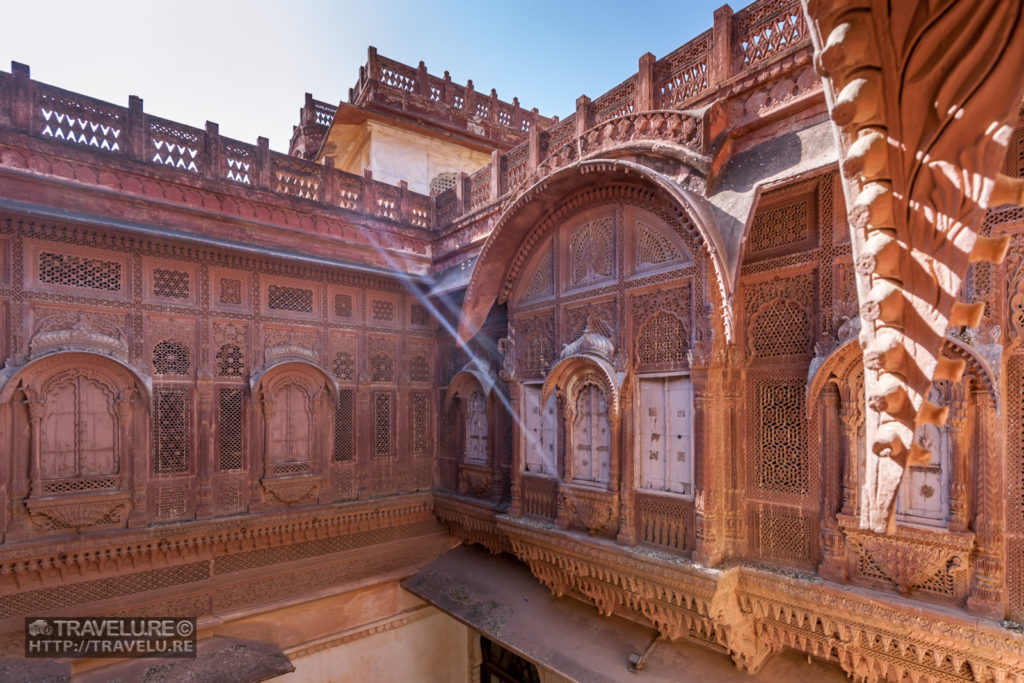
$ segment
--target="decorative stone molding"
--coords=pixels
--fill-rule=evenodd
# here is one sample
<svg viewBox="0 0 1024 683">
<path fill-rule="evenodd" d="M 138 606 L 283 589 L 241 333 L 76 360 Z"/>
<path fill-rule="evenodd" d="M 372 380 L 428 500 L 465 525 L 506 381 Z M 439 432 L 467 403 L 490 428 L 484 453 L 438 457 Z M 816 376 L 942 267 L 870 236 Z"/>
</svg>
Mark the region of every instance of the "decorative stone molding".
<svg viewBox="0 0 1024 683">
<path fill-rule="evenodd" d="M 303 345 L 293 332 L 289 332 L 287 339 L 280 343 L 274 343 L 268 338 L 268 345 L 265 350 L 265 360 L 267 365 L 289 361 L 304 361 L 316 365 L 318 361 L 318 355 L 307 343 Z"/>
<path fill-rule="evenodd" d="M 98 493 L 96 494 L 49 498 L 31 498 L 24 501 L 32 520 L 43 531 L 64 531 L 68 533 L 82 533 L 91 527 L 122 524 L 131 510 L 131 493 Z"/>
<path fill-rule="evenodd" d="M 460 465 L 459 484 L 459 492 L 465 494 L 470 494 L 478 498 L 486 498 L 490 497 L 494 482 L 494 472 L 490 466 L 476 466 L 465 462 Z"/>
<path fill-rule="evenodd" d="M 121 330 L 110 330 L 109 326 L 98 326 L 94 323 L 93 316 L 79 312 L 75 314 L 68 311 L 61 321 L 58 316 L 51 316 L 41 324 L 36 325 L 36 332 L 30 341 L 30 358 L 35 359 L 44 355 L 66 351 L 79 351 L 90 352 L 114 358 L 125 364 L 128 360 L 128 345 Z M 74 316 L 74 320 L 69 320 L 68 316 Z M 112 316 L 100 316 L 108 318 Z"/>
<path fill-rule="evenodd" d="M 878 533 L 892 527 L 895 496 L 907 465 L 927 460 L 927 453 L 913 438 L 918 424 L 944 424 L 948 410 L 926 400 L 933 379 L 959 380 L 965 364 L 939 356 L 949 326 L 978 326 L 985 303 L 967 304 L 956 301 L 970 261 L 1002 262 L 1009 244 L 1008 238 L 994 239 L 978 234 L 986 208 L 1024 200 L 1024 182 L 1000 174 L 1024 89 L 1017 70 L 1024 59 L 1024 20 L 1021 5 L 994 0 L 972 3 L 908 1 L 893 4 L 880 1 L 802 0 L 835 132 L 850 221 L 857 290 L 864 326 L 860 334 L 865 368 L 867 475 L 861 525 Z"/>
<path fill-rule="evenodd" d="M 446 524 L 453 535 L 469 543 L 479 543 L 495 554 L 511 552 L 512 548 L 506 536 L 499 532 L 493 507 L 476 501 L 445 496 L 434 496 L 434 511 L 440 521 Z"/>
<path fill-rule="evenodd" d="M 576 526 L 584 528 L 591 536 L 613 534 L 618 530 L 619 514 L 619 493 L 582 486 L 574 486 L 562 483 L 559 488 L 559 494 L 561 498 L 561 506 L 565 512 L 567 524 L 571 527 Z"/>
<path fill-rule="evenodd" d="M 305 475 L 293 477 L 271 478 L 264 478 L 261 483 L 266 494 L 282 504 L 291 507 L 304 503 L 315 503 L 322 483 L 320 475 Z"/>
<path fill-rule="evenodd" d="M 808 574 L 775 572 L 743 565 L 722 571 L 702 568 L 682 559 L 670 561 L 650 553 L 495 514 L 495 533 L 506 538 L 514 553 L 555 596 L 570 595 L 593 605 L 604 615 L 616 614 L 651 625 L 671 641 L 685 638 L 728 651 L 740 669 L 756 672 L 772 653 L 788 648 L 837 663 L 856 680 L 877 682 L 903 679 L 940 681 L 971 680 L 1024 681 L 1024 636 L 998 626 L 921 605 L 912 610 L 868 594 L 856 593 Z M 479 519 L 484 512 L 477 507 L 473 514 L 478 533 L 491 534 L 491 528 Z M 453 506 L 463 504 L 438 498 L 438 505 Z M 487 540 L 488 547 L 506 542 L 494 537 Z M 467 512 L 451 513 L 464 521 Z"/>
</svg>

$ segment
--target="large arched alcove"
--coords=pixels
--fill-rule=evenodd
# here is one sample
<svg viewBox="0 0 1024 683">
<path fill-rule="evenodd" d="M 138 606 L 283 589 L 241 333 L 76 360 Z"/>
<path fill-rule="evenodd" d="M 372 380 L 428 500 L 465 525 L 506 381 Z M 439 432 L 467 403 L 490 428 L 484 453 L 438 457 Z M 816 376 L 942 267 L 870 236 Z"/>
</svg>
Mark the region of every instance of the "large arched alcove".
<svg viewBox="0 0 1024 683">
<path fill-rule="evenodd" d="M 252 471 L 253 500 L 263 499 L 265 504 L 273 506 L 292 506 L 304 503 L 315 503 L 328 484 L 326 477 L 333 448 L 335 407 L 338 400 L 338 388 L 334 378 L 321 368 L 309 362 L 292 360 L 273 365 L 255 378 L 253 392 L 259 404 L 257 435 L 262 456 Z"/>
<path fill-rule="evenodd" d="M 136 370 L 108 356 L 87 352 L 50 353 L 25 365 L 7 379 L 0 392 L 0 455 L 5 466 L 3 476 L 9 495 L 8 540 L 124 527 L 130 520 L 140 524 L 146 519 L 146 482 L 150 474 L 147 461 L 149 450 L 148 428 L 149 384 Z"/>
<path fill-rule="evenodd" d="M 819 572 L 827 578 L 901 593 L 929 601 L 962 606 L 971 595 L 977 570 L 970 558 L 976 551 L 976 531 L 992 515 L 986 493 L 998 475 L 992 466 L 990 426 L 994 423 L 997 401 L 994 377 L 985 360 L 971 347 L 953 338 L 947 338 L 941 354 L 967 363 L 963 378 L 956 382 L 936 380 L 929 395 L 937 403 L 950 406 L 950 415 L 943 426 L 922 425 L 914 436 L 930 451 L 930 461 L 909 465 L 896 497 L 893 533 L 879 535 L 860 528 L 860 511 L 865 483 L 864 373 L 858 340 L 851 340 L 831 353 L 811 377 L 808 386 L 809 407 L 808 432 L 812 447 L 816 444 L 822 466 L 822 554 Z M 984 461 L 975 455 L 989 453 Z"/>
<path fill-rule="evenodd" d="M 492 305 L 507 305 L 509 328 L 503 366 L 517 415 L 512 513 L 559 521 L 561 525 L 683 551 L 693 549 L 697 448 L 690 354 L 695 347 L 709 352 L 713 337 L 724 344 L 731 334 L 719 238 L 701 200 L 674 181 L 632 161 L 581 161 L 549 176 L 509 204 L 492 233 L 475 267 L 463 309 L 462 334 L 474 332 Z M 584 362 L 569 348 L 594 335 L 607 339 L 607 349 Z M 607 414 L 603 436 L 594 415 Z M 622 386 L 629 386 L 629 403 L 622 403 Z M 590 468 L 589 476 L 581 476 L 584 459 Z M 594 455 L 601 447 L 605 464 Z"/>
</svg>

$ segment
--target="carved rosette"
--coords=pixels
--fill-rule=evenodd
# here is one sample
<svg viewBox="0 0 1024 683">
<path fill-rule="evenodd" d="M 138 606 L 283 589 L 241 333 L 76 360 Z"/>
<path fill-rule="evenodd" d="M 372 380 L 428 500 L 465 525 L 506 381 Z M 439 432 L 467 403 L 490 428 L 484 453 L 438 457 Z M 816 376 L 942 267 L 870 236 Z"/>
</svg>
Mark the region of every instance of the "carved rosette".
<svg viewBox="0 0 1024 683">
<path fill-rule="evenodd" d="M 978 326 L 985 304 L 969 305 L 956 301 L 970 261 L 1001 262 L 1009 241 L 986 238 L 978 233 L 986 208 L 1006 203 L 1021 203 L 1024 183 L 999 174 L 1024 89 L 1018 68 L 1024 60 L 1024 6 L 999 0 L 971 2 L 908 0 L 894 4 L 877 0 L 801 0 L 809 23 L 839 150 L 850 224 L 864 349 L 867 453 L 861 526 L 882 533 L 892 524 L 893 502 L 906 466 L 929 456 L 913 438 L 918 424 L 944 424 L 947 410 L 926 400 L 935 379 L 960 380 L 964 363 L 939 356 L 949 326 Z"/>
</svg>

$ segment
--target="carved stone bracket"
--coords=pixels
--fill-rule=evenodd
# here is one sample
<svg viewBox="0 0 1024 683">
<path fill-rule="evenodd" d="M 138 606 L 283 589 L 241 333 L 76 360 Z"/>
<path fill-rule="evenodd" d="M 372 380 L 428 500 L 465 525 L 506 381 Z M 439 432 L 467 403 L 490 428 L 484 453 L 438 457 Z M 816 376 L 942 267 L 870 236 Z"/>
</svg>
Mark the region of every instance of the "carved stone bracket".
<svg viewBox="0 0 1024 683">
<path fill-rule="evenodd" d="M 913 438 L 919 424 L 944 424 L 948 409 L 929 403 L 926 396 L 935 379 L 959 380 L 965 367 L 961 360 L 941 358 L 940 351 L 949 326 L 978 326 L 985 303 L 965 304 L 957 300 L 970 261 L 1002 262 L 1009 240 L 987 238 L 978 233 L 987 208 L 1006 203 L 1022 203 L 1024 183 L 999 174 L 1024 89 L 1018 71 L 1024 57 L 1024 6 L 997 0 L 887 3 L 881 0 L 801 0 L 806 14 L 837 142 L 849 216 L 858 298 L 863 326 L 860 335 L 864 356 L 866 405 L 866 467 L 861 526 L 881 533 L 893 525 L 894 499 L 906 467 L 929 457 Z"/>
<path fill-rule="evenodd" d="M 312 475 L 301 475 L 301 476 L 278 478 L 267 478 L 262 480 L 263 489 L 268 496 L 280 503 L 290 507 L 303 503 L 315 503 L 317 499 L 322 482 L 320 476 Z"/>
<path fill-rule="evenodd" d="M 64 530 L 70 533 L 80 533 L 90 527 L 120 524 L 127 516 L 131 509 L 131 493 L 104 493 L 47 498 L 31 498 L 25 501 L 32 521 L 44 531 Z"/>
<path fill-rule="evenodd" d="M 619 495 L 606 490 L 580 486 L 572 486 L 563 483 L 559 490 L 569 526 L 583 527 L 591 535 L 602 535 L 613 534 L 618 530 L 619 512 Z"/>
</svg>

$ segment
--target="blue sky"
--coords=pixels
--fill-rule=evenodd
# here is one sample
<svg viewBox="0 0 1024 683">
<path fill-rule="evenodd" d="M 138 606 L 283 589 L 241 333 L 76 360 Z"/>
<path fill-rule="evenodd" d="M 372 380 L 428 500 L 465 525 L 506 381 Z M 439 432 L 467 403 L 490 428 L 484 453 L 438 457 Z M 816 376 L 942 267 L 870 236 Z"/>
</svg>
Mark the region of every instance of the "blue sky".
<svg viewBox="0 0 1024 683">
<path fill-rule="evenodd" d="M 126 106 L 129 93 L 143 97 L 146 112 L 200 127 L 208 120 L 219 122 L 221 134 L 252 143 L 259 134 L 270 138 L 271 148 L 285 152 L 306 91 L 330 103 L 345 99 L 366 59 L 366 46 L 375 45 L 381 54 L 415 66 L 422 59 L 437 76 L 448 70 L 456 83 L 472 79 L 478 92 L 496 88 L 502 100 L 518 96 L 522 107 L 537 107 L 543 114 L 565 116 L 574 110 L 575 98 L 584 93 L 594 98 L 636 71 L 638 57 L 649 50 L 659 58 L 710 27 L 719 1 L 691 0 L 640 2 L 484 2 L 396 0 L 337 1 L 179 0 L 172 2 L 93 0 L 0 0 L 0 69 L 7 71 L 12 60 L 29 64 L 37 80 Z"/>
</svg>

